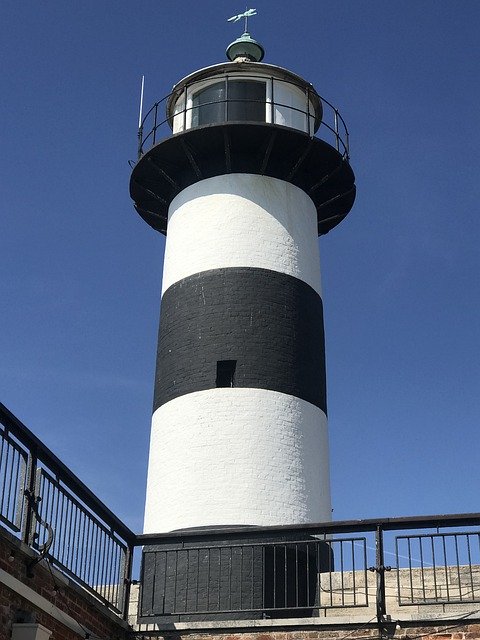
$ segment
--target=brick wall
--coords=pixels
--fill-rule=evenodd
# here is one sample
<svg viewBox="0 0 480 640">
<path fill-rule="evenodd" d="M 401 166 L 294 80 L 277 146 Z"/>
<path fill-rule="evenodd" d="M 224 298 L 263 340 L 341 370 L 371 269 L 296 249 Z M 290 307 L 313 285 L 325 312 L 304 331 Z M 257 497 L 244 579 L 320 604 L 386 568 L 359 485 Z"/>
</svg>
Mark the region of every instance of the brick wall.
<svg viewBox="0 0 480 640">
<path fill-rule="evenodd" d="M 54 605 L 51 614 L 32 604 L 28 597 L 24 597 L 8 587 L 0 579 L 0 640 L 9 640 L 11 636 L 12 624 L 18 620 L 18 612 L 22 611 L 30 615 L 34 622 L 41 624 L 53 632 L 50 640 L 78 640 L 87 636 L 82 627 L 102 640 L 125 640 L 127 624 L 82 589 L 56 571 L 52 574 L 44 562 L 36 566 L 32 578 L 27 578 L 27 563 L 32 557 L 32 552 L 6 531 L 0 528 L 0 568 L 15 578 Z M 77 633 L 70 628 L 72 617 L 80 626 Z M 57 584 L 58 590 L 54 589 Z"/>
<path fill-rule="evenodd" d="M 360 626 L 356 630 L 349 627 L 342 629 L 294 630 L 278 630 L 270 632 L 257 632 L 245 631 L 237 633 L 222 633 L 206 632 L 202 633 L 187 631 L 163 632 L 150 636 L 159 640 L 345 640 L 368 640 L 372 639 L 413 640 L 475 640 L 480 638 L 480 624 L 457 624 L 452 622 L 441 626 L 434 624 L 424 627 L 413 626 L 398 628 L 394 626 L 384 628 L 383 634 L 378 628 L 367 628 Z"/>
</svg>

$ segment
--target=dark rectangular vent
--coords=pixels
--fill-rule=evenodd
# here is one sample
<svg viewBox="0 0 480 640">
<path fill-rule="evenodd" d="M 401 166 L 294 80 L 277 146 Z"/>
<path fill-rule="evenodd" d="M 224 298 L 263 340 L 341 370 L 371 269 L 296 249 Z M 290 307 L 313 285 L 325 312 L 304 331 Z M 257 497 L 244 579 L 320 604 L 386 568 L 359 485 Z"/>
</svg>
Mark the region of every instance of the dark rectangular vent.
<svg viewBox="0 0 480 640">
<path fill-rule="evenodd" d="M 224 387 L 233 387 L 234 383 L 236 364 L 237 360 L 221 360 L 217 362 L 216 388 Z"/>
</svg>

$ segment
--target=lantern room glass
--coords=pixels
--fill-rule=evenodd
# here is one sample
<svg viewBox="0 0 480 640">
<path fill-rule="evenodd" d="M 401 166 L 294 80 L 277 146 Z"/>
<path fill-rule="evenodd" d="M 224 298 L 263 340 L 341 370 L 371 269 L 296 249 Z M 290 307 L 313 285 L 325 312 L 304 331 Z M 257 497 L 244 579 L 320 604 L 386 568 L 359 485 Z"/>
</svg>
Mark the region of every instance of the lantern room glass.
<svg viewBox="0 0 480 640">
<path fill-rule="evenodd" d="M 220 81 L 203 88 L 194 94 L 192 102 L 192 127 L 228 121 L 246 121 L 265 122 L 266 88 L 266 82 L 254 80 L 238 79 Z"/>
</svg>

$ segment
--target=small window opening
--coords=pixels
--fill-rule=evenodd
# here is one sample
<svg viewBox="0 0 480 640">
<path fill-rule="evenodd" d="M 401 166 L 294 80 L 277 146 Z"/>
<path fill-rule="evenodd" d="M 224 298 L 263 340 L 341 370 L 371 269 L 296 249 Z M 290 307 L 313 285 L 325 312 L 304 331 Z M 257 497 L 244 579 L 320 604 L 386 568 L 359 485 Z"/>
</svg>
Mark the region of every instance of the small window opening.
<svg viewBox="0 0 480 640">
<path fill-rule="evenodd" d="M 227 387 L 233 387 L 235 379 L 236 360 L 221 360 L 217 362 L 216 388 Z"/>
</svg>

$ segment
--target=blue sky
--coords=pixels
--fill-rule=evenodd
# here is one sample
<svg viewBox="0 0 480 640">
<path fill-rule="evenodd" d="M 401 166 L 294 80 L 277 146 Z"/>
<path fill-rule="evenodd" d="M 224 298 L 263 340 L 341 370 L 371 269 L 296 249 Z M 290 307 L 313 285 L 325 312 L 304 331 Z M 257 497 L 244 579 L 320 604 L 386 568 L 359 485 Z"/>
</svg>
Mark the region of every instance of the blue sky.
<svg viewBox="0 0 480 640">
<path fill-rule="evenodd" d="M 479 447 L 479 233 L 480 169 L 478 1 L 287 1 L 258 0 L 250 31 L 266 47 L 266 62 L 284 66 L 310 80 L 319 92 L 338 106 L 351 131 L 351 162 L 357 176 L 358 195 L 354 210 L 340 226 L 321 240 L 325 312 L 333 503 L 335 519 L 477 511 L 480 482 Z M 168 93 L 175 82 L 193 70 L 223 61 L 225 46 L 241 33 L 225 19 L 244 8 L 230 0 L 193 3 L 105 0 L 22 2 L 7 0 L 2 4 L 1 41 L 2 74 L 1 129 L 1 264 L 0 399 L 34 431 L 135 531 L 142 526 L 164 240 L 137 216 L 128 196 L 129 160 L 135 158 L 140 76 L 146 74 L 146 106 Z"/>
</svg>

